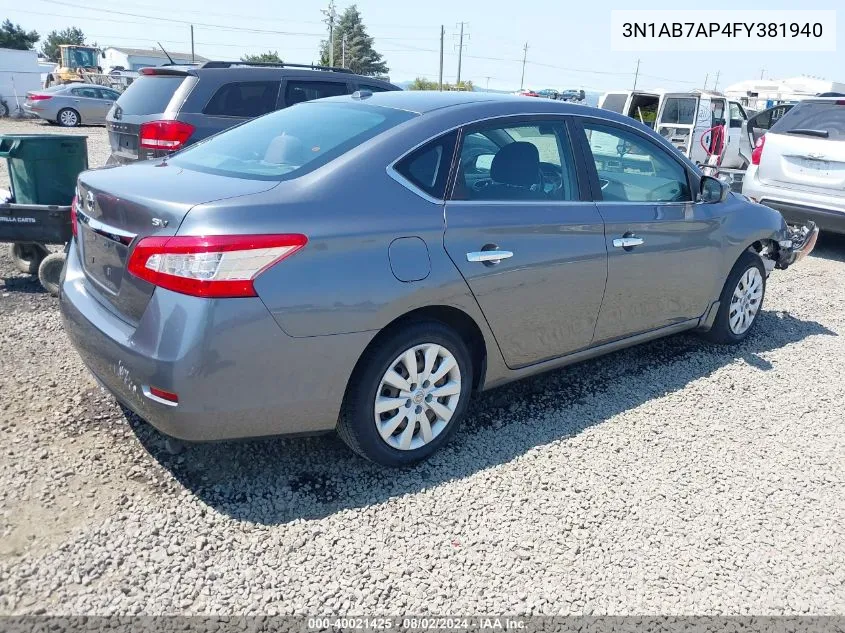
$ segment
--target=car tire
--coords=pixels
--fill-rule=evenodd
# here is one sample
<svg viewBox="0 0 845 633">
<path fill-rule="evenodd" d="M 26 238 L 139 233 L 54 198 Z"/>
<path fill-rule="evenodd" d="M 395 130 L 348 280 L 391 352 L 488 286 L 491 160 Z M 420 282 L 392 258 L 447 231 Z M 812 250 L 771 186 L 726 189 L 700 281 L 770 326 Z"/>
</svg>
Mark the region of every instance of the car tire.
<svg viewBox="0 0 845 633">
<path fill-rule="evenodd" d="M 80 124 L 81 120 L 78 112 L 71 108 L 64 108 L 58 112 L 56 122 L 63 127 L 76 127 Z"/>
<path fill-rule="evenodd" d="M 766 274 L 763 262 L 759 255 L 752 250 L 747 250 L 740 256 L 728 276 L 720 297 L 720 305 L 712 327 L 704 336 L 710 341 L 721 344 L 738 344 L 746 338 L 756 325 L 765 295 L 766 283 Z"/>
<path fill-rule="evenodd" d="M 43 287 L 53 296 L 58 296 L 61 275 L 65 262 L 65 256 L 64 252 L 58 252 L 47 255 L 41 262 L 38 268 L 38 274 L 39 280 Z"/>
<path fill-rule="evenodd" d="M 435 321 L 418 321 L 396 327 L 388 332 L 365 352 L 350 380 L 340 414 L 337 429 L 341 438 L 352 450 L 369 460 L 384 466 L 407 466 L 425 459 L 448 442 L 456 432 L 465 413 L 473 385 L 473 368 L 469 350 L 460 336 L 446 325 Z M 416 379 L 407 368 L 410 362 L 416 362 Z"/>
<path fill-rule="evenodd" d="M 17 242 L 10 245 L 9 254 L 15 267 L 21 272 L 27 274 L 37 274 L 41 261 L 50 254 L 47 248 L 43 244 L 28 242 Z"/>
</svg>

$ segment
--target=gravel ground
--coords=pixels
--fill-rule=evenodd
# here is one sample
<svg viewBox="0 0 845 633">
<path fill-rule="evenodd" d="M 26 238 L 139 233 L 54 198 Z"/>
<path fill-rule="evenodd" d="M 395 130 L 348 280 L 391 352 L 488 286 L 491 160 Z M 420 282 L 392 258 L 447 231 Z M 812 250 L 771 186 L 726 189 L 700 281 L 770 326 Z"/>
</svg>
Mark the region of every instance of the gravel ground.
<svg viewBox="0 0 845 633">
<path fill-rule="evenodd" d="M 192 446 L 179 457 L 167 454 L 162 436 L 118 406 L 95 386 L 63 334 L 56 302 L 30 278 L 15 272 L 4 252 L 0 257 L 0 486 L 0 613 L 107 614 L 159 613 L 518 614 L 845 614 L 845 430 L 840 409 L 845 399 L 845 239 L 828 239 L 800 266 L 773 274 L 757 330 L 737 348 L 713 347 L 690 335 L 673 337 L 477 396 L 466 424 L 452 444 L 423 465 L 407 470 L 383 470 L 352 455 L 335 436 Z M 101 161 L 102 130 L 86 129 L 94 165 Z"/>
</svg>

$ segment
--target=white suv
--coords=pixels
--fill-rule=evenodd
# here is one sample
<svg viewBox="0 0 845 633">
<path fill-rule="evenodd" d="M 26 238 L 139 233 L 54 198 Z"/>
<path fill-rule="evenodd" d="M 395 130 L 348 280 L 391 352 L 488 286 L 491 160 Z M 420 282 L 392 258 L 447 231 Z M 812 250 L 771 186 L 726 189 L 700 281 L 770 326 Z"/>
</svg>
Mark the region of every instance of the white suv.
<svg viewBox="0 0 845 633">
<path fill-rule="evenodd" d="M 821 229 L 845 234 L 845 97 L 813 98 L 802 101 L 786 114 L 763 136 L 758 140 L 752 153 L 752 164 L 745 175 L 742 192 L 751 199 L 776 209 L 791 223 L 813 220 Z"/>
</svg>

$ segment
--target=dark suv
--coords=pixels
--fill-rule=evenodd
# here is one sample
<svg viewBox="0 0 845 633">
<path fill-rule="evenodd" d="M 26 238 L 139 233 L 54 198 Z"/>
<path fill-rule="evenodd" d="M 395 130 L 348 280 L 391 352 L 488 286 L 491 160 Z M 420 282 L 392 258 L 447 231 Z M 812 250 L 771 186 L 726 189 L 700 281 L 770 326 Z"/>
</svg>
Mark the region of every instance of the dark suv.
<svg viewBox="0 0 845 633">
<path fill-rule="evenodd" d="M 111 150 L 108 164 L 125 163 L 164 156 L 252 118 L 305 101 L 366 90 L 373 92 L 400 90 L 397 86 L 374 78 L 357 75 L 344 68 L 287 64 L 246 64 L 242 62 L 206 62 L 196 66 L 168 66 L 141 69 L 140 75 L 119 98 L 106 118 Z"/>
</svg>

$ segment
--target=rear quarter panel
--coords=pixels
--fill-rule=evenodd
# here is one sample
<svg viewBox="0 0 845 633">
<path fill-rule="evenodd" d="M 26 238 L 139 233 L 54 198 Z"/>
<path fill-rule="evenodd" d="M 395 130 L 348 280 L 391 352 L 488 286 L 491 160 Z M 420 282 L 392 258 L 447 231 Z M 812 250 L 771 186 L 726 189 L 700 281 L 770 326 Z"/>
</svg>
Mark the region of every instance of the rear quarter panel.
<svg viewBox="0 0 845 633">
<path fill-rule="evenodd" d="M 446 305 L 462 310 L 475 320 L 486 337 L 485 322 L 471 293 L 443 248 L 444 216 L 443 205 L 421 197 L 390 177 L 386 170 L 388 165 L 431 134 L 420 121 L 412 121 L 359 146 L 326 166 L 298 178 L 280 183 L 276 188 L 263 194 L 195 207 L 180 226 L 179 234 L 252 233 L 303 233 L 309 238 L 304 249 L 261 274 L 254 286 L 281 328 L 292 337 L 306 337 L 378 330 L 409 311 L 432 305 Z M 417 281 L 403 282 L 393 275 L 388 254 L 391 243 L 401 237 L 417 237 L 425 242 L 428 254 L 428 276 Z"/>
</svg>

